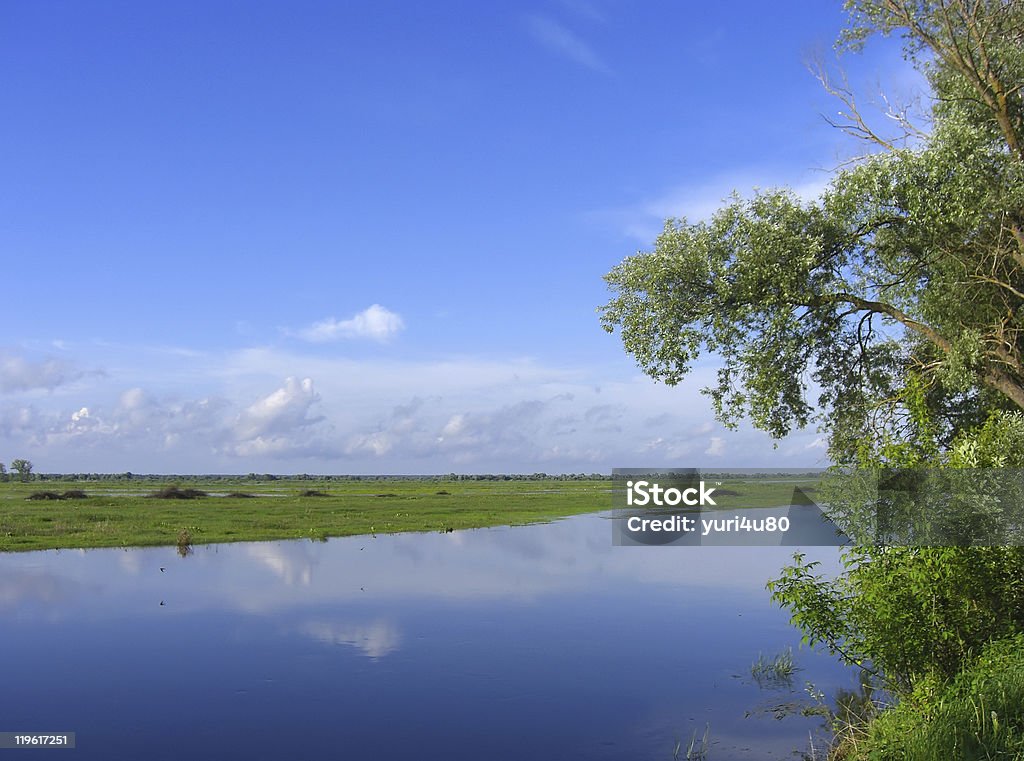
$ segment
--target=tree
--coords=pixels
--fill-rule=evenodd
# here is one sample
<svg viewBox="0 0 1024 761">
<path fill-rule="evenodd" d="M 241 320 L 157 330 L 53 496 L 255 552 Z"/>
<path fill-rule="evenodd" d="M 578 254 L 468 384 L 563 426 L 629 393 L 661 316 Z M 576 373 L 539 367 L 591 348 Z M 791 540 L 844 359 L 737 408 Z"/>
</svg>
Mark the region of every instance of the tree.
<svg viewBox="0 0 1024 761">
<path fill-rule="evenodd" d="M 29 480 L 33 466 L 30 461 L 23 459 L 16 459 L 11 462 L 11 469 L 18 473 L 20 480 L 25 481 Z"/>
<path fill-rule="evenodd" d="M 4 482 L 7 481 L 7 473 L 5 465 L 0 461 L 0 482 Z"/>
<path fill-rule="evenodd" d="M 707 222 L 668 221 L 652 252 L 629 257 L 605 276 L 615 296 L 601 310 L 605 329 L 619 329 L 625 346 L 648 375 L 672 385 L 681 381 L 702 352 L 718 353 L 723 362 L 715 385 L 707 390 L 721 421 L 733 426 L 744 416 L 777 438 L 816 419 L 829 434 L 830 454 L 839 463 L 891 462 L 909 464 L 936 457 L 993 416 L 1024 408 L 1024 99 L 1024 4 L 1018 0 L 850 0 L 851 22 L 842 43 L 854 49 L 873 33 L 902 33 L 907 56 L 924 72 L 931 87 L 930 131 L 919 130 L 903 110 L 890 113 L 904 130 L 894 137 L 870 126 L 847 88 L 821 79 L 846 107 L 835 125 L 862 139 L 873 152 L 837 170 L 821 198 L 806 204 L 786 190 L 760 191 L 747 201 L 736 196 Z M 817 401 L 808 399 L 809 378 L 821 389 Z"/>
<path fill-rule="evenodd" d="M 896 132 L 876 129 L 858 107 L 851 89 L 819 70 L 821 81 L 844 105 L 833 125 L 862 140 L 866 154 L 838 168 L 820 198 L 807 204 L 785 189 L 734 198 L 704 223 L 668 220 L 652 251 L 628 258 L 605 276 L 614 295 L 601 311 L 605 329 L 620 332 L 625 347 L 648 375 L 672 385 L 681 382 L 701 354 L 718 354 L 723 364 L 709 393 L 719 419 L 732 426 L 745 417 L 777 438 L 815 420 L 828 435 L 830 457 L 840 466 L 1024 467 L 1024 64 L 1024 0 L 848 0 L 851 22 L 840 43 L 855 50 L 874 34 L 900 33 L 909 59 L 926 75 L 932 93 L 926 128 L 901 108 L 889 110 Z M 901 705 L 926 725 L 934 718 L 934 694 L 925 689 L 931 680 L 947 684 L 967 674 L 992 641 L 1009 642 L 1024 629 L 1024 547 L 899 547 L 870 545 L 847 551 L 842 574 L 826 578 L 801 556 L 768 586 L 807 639 L 880 676 L 897 697 L 917 696 Z M 998 720 L 1024 727 L 1024 711 Z M 954 748 L 930 757 L 962 757 Z M 812 384 L 819 389 L 817 400 L 807 398 Z M 1006 678 L 1024 680 L 1019 671 Z"/>
</svg>

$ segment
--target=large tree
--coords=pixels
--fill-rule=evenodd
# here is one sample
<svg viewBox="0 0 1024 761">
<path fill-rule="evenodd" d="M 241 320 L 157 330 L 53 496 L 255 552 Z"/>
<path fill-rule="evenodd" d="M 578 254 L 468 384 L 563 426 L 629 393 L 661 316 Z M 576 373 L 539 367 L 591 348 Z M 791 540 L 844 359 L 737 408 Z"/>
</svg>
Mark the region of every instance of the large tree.
<svg viewBox="0 0 1024 761">
<path fill-rule="evenodd" d="M 931 98 L 924 129 L 900 110 L 889 114 L 905 129 L 896 135 L 873 128 L 848 89 L 822 75 L 823 82 L 845 105 L 835 125 L 860 138 L 872 150 L 837 170 L 821 198 L 807 204 L 785 189 L 760 192 L 745 200 L 737 196 L 705 222 L 669 219 L 652 251 L 629 257 L 606 276 L 614 297 L 603 307 L 602 321 L 609 332 L 619 328 L 625 347 L 648 374 L 671 385 L 681 381 L 702 352 L 717 354 L 722 362 L 716 385 L 708 389 L 720 418 L 731 425 L 745 416 L 778 438 L 817 419 L 829 433 L 831 454 L 837 462 L 908 461 L 939 452 L 987 419 L 1024 409 L 1024 101 L 1024 2 L 1020 0 L 850 0 L 851 23 L 841 43 L 854 49 L 873 33 L 902 33 L 907 57 L 928 77 Z"/>
<path fill-rule="evenodd" d="M 33 467 L 32 463 L 25 459 L 16 459 L 11 462 L 11 469 L 17 473 L 21 481 L 29 481 Z"/>
<path fill-rule="evenodd" d="M 889 115 L 902 131 L 879 131 L 857 106 L 851 90 L 822 73 L 822 82 L 844 105 L 834 124 L 861 139 L 866 154 L 838 168 L 821 198 L 806 204 L 784 189 L 758 193 L 748 200 L 736 197 L 704 223 L 669 220 L 653 251 L 628 258 L 606 276 L 615 297 L 602 309 L 605 328 L 621 330 L 623 342 L 647 373 L 672 385 L 681 381 L 702 352 L 717 354 L 722 362 L 717 384 L 707 389 L 721 419 L 732 425 L 745 415 L 777 438 L 816 419 L 829 434 L 831 456 L 840 465 L 1024 466 L 1024 84 L 1024 0 L 850 0 L 851 24 L 841 42 L 854 49 L 875 33 L 902 33 L 907 56 L 928 77 L 931 98 L 924 127 L 896 108 Z M 892 547 L 870 545 L 846 551 L 844 572 L 826 577 L 801 556 L 769 584 L 774 599 L 789 609 L 805 638 L 880 676 L 897 697 L 917 696 L 902 705 L 920 727 L 930 727 L 946 693 L 935 687 L 963 677 L 994 639 L 1009 647 L 1024 628 L 1024 547 Z M 1017 738 L 1024 729 L 1024 709 L 997 717 Z M 956 743 L 928 757 L 965 757 Z"/>
</svg>

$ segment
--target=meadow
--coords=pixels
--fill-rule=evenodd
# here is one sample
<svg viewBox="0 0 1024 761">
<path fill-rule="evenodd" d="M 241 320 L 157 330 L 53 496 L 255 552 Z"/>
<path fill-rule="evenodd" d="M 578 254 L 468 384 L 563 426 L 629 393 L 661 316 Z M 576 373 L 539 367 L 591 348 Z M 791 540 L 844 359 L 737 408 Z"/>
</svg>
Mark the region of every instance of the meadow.
<svg viewBox="0 0 1024 761">
<path fill-rule="evenodd" d="M 438 531 L 544 522 L 571 515 L 612 509 L 612 481 L 607 478 L 570 479 L 533 477 L 528 479 L 396 478 L 279 477 L 262 479 L 249 477 L 147 477 L 86 479 L 46 476 L 27 481 L 0 482 L 0 551 L 166 545 L 188 546 L 207 543 L 305 538 L 321 541 L 329 537 L 382 533 Z M 795 484 L 809 485 L 807 479 L 731 481 L 718 500 L 720 510 L 789 504 Z"/>
</svg>

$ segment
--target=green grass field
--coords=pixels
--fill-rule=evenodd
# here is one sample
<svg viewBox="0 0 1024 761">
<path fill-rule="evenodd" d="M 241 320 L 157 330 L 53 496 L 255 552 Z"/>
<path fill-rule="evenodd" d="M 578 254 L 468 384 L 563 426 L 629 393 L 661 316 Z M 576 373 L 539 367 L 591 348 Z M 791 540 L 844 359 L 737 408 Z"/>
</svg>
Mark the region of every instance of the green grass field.
<svg viewBox="0 0 1024 761">
<path fill-rule="evenodd" d="M 45 480 L 0 482 L 0 551 L 22 551 L 46 549 L 190 544 L 299 538 L 322 539 L 335 536 L 416 531 L 435 531 L 540 522 L 612 508 L 610 480 L 526 480 L 490 481 L 429 479 L 333 480 L 239 479 L 187 479 L 179 487 L 207 492 L 208 496 L 192 499 L 160 499 L 148 496 L 173 484 L 166 480 L 109 480 L 95 481 Z M 722 509 L 788 504 L 796 481 L 729 481 L 718 506 Z M 74 489 L 85 493 L 85 498 L 33 500 L 28 497 L 43 491 L 61 495 Z M 310 489 L 323 496 L 301 496 Z"/>
</svg>

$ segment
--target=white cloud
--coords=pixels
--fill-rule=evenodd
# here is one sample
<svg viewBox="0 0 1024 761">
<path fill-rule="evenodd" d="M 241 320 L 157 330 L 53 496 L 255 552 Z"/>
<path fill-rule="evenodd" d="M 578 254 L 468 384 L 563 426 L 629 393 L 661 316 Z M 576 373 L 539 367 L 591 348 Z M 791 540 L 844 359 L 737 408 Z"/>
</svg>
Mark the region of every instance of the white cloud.
<svg viewBox="0 0 1024 761">
<path fill-rule="evenodd" d="M 27 391 L 37 389 L 50 390 L 78 379 L 84 374 L 66 362 L 52 358 L 35 361 L 31 361 L 21 356 L 10 354 L 0 354 L 0 391 L 7 392 Z"/>
<path fill-rule="evenodd" d="M 21 439 L 34 440 L 38 434 L 43 423 L 42 416 L 32 405 L 23 407 L 9 407 L 0 409 L 0 436 Z"/>
<path fill-rule="evenodd" d="M 346 320 L 337 320 L 334 316 L 318 322 L 303 330 L 299 331 L 297 335 L 307 341 L 320 343 L 346 339 L 361 338 L 384 342 L 392 338 L 405 327 L 404 322 L 400 315 L 378 304 L 374 304 Z"/>
<path fill-rule="evenodd" d="M 715 437 L 711 437 L 708 448 L 703 452 L 707 455 L 712 456 L 720 456 L 725 453 L 726 448 L 725 443 L 725 438 L 716 436 Z"/>
<path fill-rule="evenodd" d="M 238 457 L 327 456 L 337 449 L 323 440 L 321 433 L 309 430 L 326 419 L 323 415 L 311 416 L 311 409 L 320 402 L 320 395 L 316 392 L 311 378 L 298 379 L 294 377 L 288 377 L 282 387 L 252 403 L 238 415 L 232 426 L 232 432 L 235 442 L 225 451 Z"/>
<path fill-rule="evenodd" d="M 603 73 L 610 73 L 610 69 L 606 64 L 588 44 L 567 28 L 547 16 L 529 16 L 527 22 L 529 31 L 535 40 L 551 51 L 573 62 L 595 71 Z"/>
<path fill-rule="evenodd" d="M 828 186 L 829 176 L 824 173 L 809 175 L 790 182 L 782 178 L 775 182 L 764 182 L 765 177 L 771 179 L 771 171 L 765 171 L 760 181 L 753 179 L 753 175 L 723 177 L 697 185 L 679 185 L 668 189 L 658 195 L 622 207 L 592 212 L 589 217 L 604 224 L 614 226 L 626 237 L 648 244 L 652 243 L 661 231 L 669 218 L 686 219 L 690 224 L 709 220 L 716 210 L 730 202 L 730 196 L 735 192 L 746 198 L 751 197 L 754 188 L 787 187 L 804 203 L 817 199 Z"/>
<path fill-rule="evenodd" d="M 247 439 L 269 434 L 288 433 L 296 428 L 311 425 L 323 418 L 309 418 L 308 413 L 311 406 L 321 399 L 314 389 L 312 378 L 298 379 L 294 377 L 285 378 L 283 386 L 252 404 L 241 413 L 235 426 L 236 435 L 240 438 Z"/>
<path fill-rule="evenodd" d="M 0 405 L 0 449 L 28 457 L 45 471 L 398 473 L 495 472 L 608 472 L 611 468 L 650 465 L 699 466 L 707 456 L 734 466 L 803 465 L 824 455 L 819 448 L 803 449 L 815 436 L 801 433 L 774 451 L 767 436 L 743 427 L 727 434 L 710 422 L 708 404 L 698 389 L 715 381 L 715 368 L 699 365 L 685 383 L 673 388 L 655 383 L 621 362 L 621 368 L 552 365 L 521 358 L 352 359 L 265 348 L 202 357 L 202 362 L 165 361 L 126 348 L 124 356 L 104 359 L 132 384 L 113 389 L 110 381 L 39 397 L 30 405 Z M 188 396 L 201 387 L 205 396 Z"/>
</svg>

